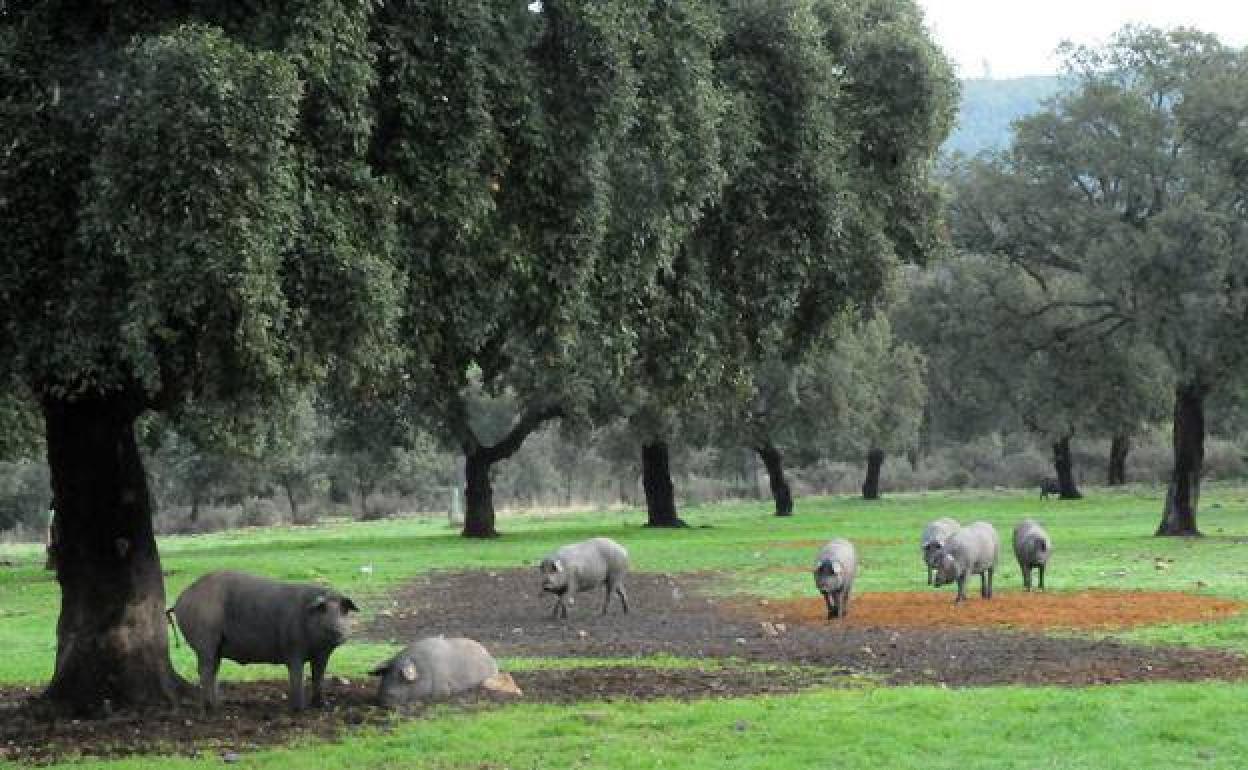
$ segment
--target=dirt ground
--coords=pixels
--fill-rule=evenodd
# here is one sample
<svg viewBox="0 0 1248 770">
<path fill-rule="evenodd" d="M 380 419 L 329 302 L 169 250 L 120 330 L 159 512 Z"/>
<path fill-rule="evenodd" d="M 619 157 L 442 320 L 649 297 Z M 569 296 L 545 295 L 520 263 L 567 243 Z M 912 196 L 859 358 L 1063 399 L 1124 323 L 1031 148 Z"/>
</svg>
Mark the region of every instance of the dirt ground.
<svg viewBox="0 0 1248 770">
<path fill-rule="evenodd" d="M 1139 623 L 1178 622 L 1226 616 L 1240 609 L 1234 602 L 1176 594 L 1121 593 L 1031 594 L 1005 593 L 988 602 L 974 598 L 954 609 L 950 591 L 857 596 L 848 620 L 827 623 L 819 597 L 782 602 L 743 597 L 716 599 L 706 595 L 716 576 L 633 574 L 627 582 L 633 612 L 599 616 L 601 593 L 581 594 L 565 622 L 549 618 L 553 597 L 540 595 L 533 569 L 431 573 L 401 589 L 360 633 L 360 638 L 401 643 L 434 634 L 471 636 L 502 657 L 619 657 L 618 667 L 513 672 L 526 701 L 572 703 L 586 701 L 667 697 L 686 699 L 792 692 L 811 686 L 858 686 L 865 678 L 885 684 L 993 685 L 1000 684 L 1088 685 L 1159 680 L 1239 679 L 1248 675 L 1248 659 L 1227 652 L 1131 645 L 1115 641 L 1052 637 L 1014 627 L 1122 627 Z M 335 740 L 360 724 L 384 730 L 406 719 L 420 718 L 424 707 L 394 713 L 371 705 L 375 681 L 336 679 L 329 691 L 329 707 L 291 716 L 285 707 L 285 683 L 224 684 L 224 707 L 211 717 L 188 705 L 180 713 L 90 721 L 44 721 L 31 714 L 32 692 L 21 688 L 0 689 L 0 760 L 40 763 L 82 755 L 179 754 L 232 760 L 236 754 L 305 737 Z M 664 669 L 640 665 L 635 658 L 657 654 L 709 659 L 707 668 Z M 466 709 L 488 708 L 501 698 L 479 693 L 454 700 Z M 733 661 L 787 664 L 765 669 Z"/>
<path fill-rule="evenodd" d="M 500 656 L 585 657 L 630 657 L 656 654 L 840 667 L 892 684 L 941 683 L 953 686 L 1013 684 L 1090 685 L 1133 681 L 1241 678 L 1248 670 L 1248 659 L 1227 652 L 1132 645 L 1109 639 L 1062 638 L 1007 628 L 1034 613 L 1069 603 L 1059 619 L 1068 620 L 1083 613 L 1097 628 L 1122 606 L 1137 614 L 1147 605 L 1151 622 L 1191 620 L 1234 613 L 1236 603 L 1179 594 L 1000 594 L 990 602 L 974 598 L 954 608 L 950 590 L 919 594 L 876 594 L 856 598 L 847 622 L 828 622 L 819 596 L 792 602 L 706 596 L 715 576 L 632 574 L 626 584 L 633 612 L 622 614 L 614 602 L 609 615 L 600 616 L 601 592 L 580 594 L 566 621 L 550 619 L 553 597 L 541 595 L 534 570 L 500 570 L 429 574 L 408 585 L 362 634 L 372 639 L 402 643 L 432 634 L 471 636 Z"/>
</svg>

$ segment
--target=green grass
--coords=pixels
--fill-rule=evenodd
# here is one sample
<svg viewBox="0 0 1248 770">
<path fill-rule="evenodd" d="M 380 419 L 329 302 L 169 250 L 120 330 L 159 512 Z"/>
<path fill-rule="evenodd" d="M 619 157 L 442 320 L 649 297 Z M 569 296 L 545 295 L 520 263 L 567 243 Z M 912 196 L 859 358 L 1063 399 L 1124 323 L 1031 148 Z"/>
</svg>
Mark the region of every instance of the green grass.
<svg viewBox="0 0 1248 770">
<path fill-rule="evenodd" d="M 784 697 L 763 697 L 681 703 L 666 701 L 645 703 L 511 706 L 481 713 L 464 713 L 447 707 L 424 719 L 398 722 L 391 731 L 360 731 L 341 743 L 311 744 L 246 754 L 238 766 L 246 768 L 489 768 L 768 768 L 914 768 L 968 770 L 979 768 L 1241 768 L 1248 753 L 1248 735 L 1234 727 L 1248 717 L 1248 687 L 1223 684 L 1137 685 L 1076 690 L 1007 688 L 948 690 L 925 687 L 847 691 L 829 690 Z M 98 765 L 117 769 L 154 767 L 151 757 Z M 202 767 L 205 760 L 161 758 L 160 768 Z"/>
<path fill-rule="evenodd" d="M 1040 501 L 1030 492 L 898 495 L 871 504 L 855 498 L 802 499 L 792 519 L 776 519 L 765 502 L 686 508 L 687 531 L 645 530 L 637 510 L 503 519 L 503 539 L 466 542 L 438 520 L 413 519 L 292 529 L 264 529 L 160 540 L 170 598 L 207 570 L 235 568 L 293 580 L 325 580 L 355 597 L 368 614 L 385 608 L 387 591 L 425 570 L 530 567 L 557 544 L 601 534 L 617 538 L 629 548 L 636 571 L 718 572 L 715 590 L 781 597 L 811 594 L 808 566 L 817 542 L 840 535 L 857 541 L 863 567 L 855 590 L 867 592 L 924 589 L 916 539 L 923 522 L 942 515 L 993 522 L 1007 541 L 1014 522 L 1027 515 L 1043 520 L 1056 542 L 1048 586 L 1055 592 L 1099 588 L 1187 591 L 1248 600 L 1248 487 L 1210 484 L 1202 492 L 1201 539 L 1152 538 L 1159 517 L 1162 489 L 1089 490 L 1089 499 L 1072 502 Z M 390 734 L 354 734 L 339 745 L 274 750 L 246 756 L 245 767 L 407 767 L 416 757 L 427 767 L 810 767 L 837 764 L 853 767 L 1138 767 L 1234 766 L 1246 748 L 1230 726 L 1248 710 L 1248 684 L 1196 684 L 1060 690 L 1003 688 L 957 691 L 902 687 L 696 703 L 594 704 L 595 720 L 578 717 L 588 708 L 518 705 L 481 714 L 446 712 L 438 718 L 399 723 Z M 38 684 L 51 674 L 58 592 L 36 546 L 0 546 L 0 558 L 19 564 L 0 573 L 0 684 Z M 1248 612 L 1223 621 L 1139 629 L 1114 635 L 1139 642 L 1215 646 L 1248 653 Z M 393 645 L 352 642 L 334 654 L 333 673 L 356 677 L 395 650 Z M 280 667 L 226 665 L 223 679 L 284 679 Z M 1019 591 L 1020 578 L 1006 544 L 998 577 L 998 590 Z M 561 661 L 518 659 L 505 662 L 515 670 L 567 664 Z M 194 660 L 185 647 L 174 647 L 175 663 L 189 677 Z M 984 740 L 990 744 L 968 757 L 950 747 Z M 693 665 L 676 657 L 644 661 L 649 665 Z M 118 767 L 151 766 L 138 759 Z M 580 660 L 574 665 L 602 665 L 604 661 Z"/>
</svg>

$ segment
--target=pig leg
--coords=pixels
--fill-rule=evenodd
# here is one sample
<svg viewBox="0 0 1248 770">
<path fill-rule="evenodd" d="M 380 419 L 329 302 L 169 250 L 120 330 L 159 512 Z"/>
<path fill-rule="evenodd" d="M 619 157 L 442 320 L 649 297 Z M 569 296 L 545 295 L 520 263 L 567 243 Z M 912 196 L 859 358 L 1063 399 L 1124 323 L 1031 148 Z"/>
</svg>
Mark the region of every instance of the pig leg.
<svg viewBox="0 0 1248 770">
<path fill-rule="evenodd" d="M 988 599 L 992 598 L 993 586 L 992 587 L 994 569 L 990 568 L 981 573 L 981 598 Z"/>
<path fill-rule="evenodd" d="M 292 659 L 287 662 L 289 685 L 289 693 L 290 707 L 292 711 L 301 711 L 305 707 L 303 673 L 303 659 Z"/>
<path fill-rule="evenodd" d="M 955 604 L 965 600 L 967 598 L 965 592 L 966 575 L 962 574 L 957 577 L 957 594 L 955 598 Z"/>
<path fill-rule="evenodd" d="M 626 615 L 629 611 L 627 596 L 624 587 L 620 582 L 615 587 L 615 591 L 618 595 L 623 608 L 623 611 Z"/>
<path fill-rule="evenodd" d="M 324 652 L 312 658 L 311 663 L 312 692 L 311 705 L 315 707 L 319 707 L 324 705 L 323 689 L 323 681 L 329 657 L 329 652 Z"/>
<path fill-rule="evenodd" d="M 199 656 L 198 663 L 198 670 L 203 703 L 207 711 L 216 710 L 219 704 L 219 699 L 217 679 L 220 663 L 220 657 L 216 655 Z"/>
<path fill-rule="evenodd" d="M 823 595 L 827 611 L 827 619 L 831 620 L 837 616 L 837 612 L 832 594 L 828 592 L 824 592 Z"/>
<path fill-rule="evenodd" d="M 934 569 L 930 566 L 928 566 L 926 571 L 927 573 L 927 585 L 932 587 L 933 583 L 933 577 Z"/>
<path fill-rule="evenodd" d="M 604 601 L 600 614 L 605 615 L 607 614 L 611 598 L 615 587 L 611 582 L 605 582 Z"/>
<path fill-rule="evenodd" d="M 844 618 L 848 616 L 850 599 L 850 593 L 849 589 L 845 589 L 840 592 L 838 602 L 838 616 Z"/>
<path fill-rule="evenodd" d="M 1039 581 L 1039 590 L 1044 591 L 1045 589 L 1045 572 L 1046 566 L 1042 564 L 1038 565 Z"/>
<path fill-rule="evenodd" d="M 1030 592 L 1032 589 L 1031 566 L 1021 565 L 1023 580 L 1025 591 Z"/>
</svg>

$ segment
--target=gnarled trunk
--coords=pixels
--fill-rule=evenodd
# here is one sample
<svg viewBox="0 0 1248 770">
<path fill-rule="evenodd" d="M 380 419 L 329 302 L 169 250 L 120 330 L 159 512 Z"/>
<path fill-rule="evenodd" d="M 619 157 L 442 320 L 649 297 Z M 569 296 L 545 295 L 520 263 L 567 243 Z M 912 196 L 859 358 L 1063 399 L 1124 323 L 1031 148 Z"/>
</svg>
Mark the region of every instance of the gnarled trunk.
<svg viewBox="0 0 1248 770">
<path fill-rule="evenodd" d="M 1117 434 L 1112 437 L 1110 450 L 1107 480 L 1108 486 L 1120 486 L 1126 484 L 1126 462 L 1130 449 L 1130 437 L 1126 434 Z"/>
<path fill-rule="evenodd" d="M 1077 487 L 1074 477 L 1070 444 L 1072 436 L 1066 435 L 1052 445 L 1055 469 L 1060 489 L 1059 495 L 1061 499 L 1081 499 L 1082 496 Z"/>
<path fill-rule="evenodd" d="M 144 709 L 173 706 L 186 685 L 172 668 L 168 650 L 166 604 L 160 561 L 153 532 L 151 500 L 133 429 L 139 408 L 123 396 L 84 398 L 73 402 L 50 399 L 43 403 L 49 461 L 58 528 L 57 578 L 61 588 L 55 671 L 45 696 L 56 709 L 86 715 L 101 715 L 117 709 Z"/>
<path fill-rule="evenodd" d="M 475 452 L 465 454 L 465 518 L 462 535 L 466 537 L 482 538 L 497 537 L 498 533 L 495 527 L 495 517 L 491 473 L 494 461 L 488 449 L 482 448 Z"/>
<path fill-rule="evenodd" d="M 767 443 L 755 448 L 768 473 L 771 490 L 775 504 L 775 515 L 783 517 L 791 516 L 793 512 L 793 501 L 790 487 L 784 474 L 783 460 L 781 452 L 771 444 Z"/>
<path fill-rule="evenodd" d="M 669 451 L 666 442 L 658 441 L 642 445 L 643 485 L 646 498 L 648 519 L 646 526 L 671 528 L 688 526 L 677 514 L 674 498 L 674 489 L 670 474 Z"/>
<path fill-rule="evenodd" d="M 527 437 L 544 423 L 563 415 L 562 406 L 546 406 L 538 408 L 527 409 L 519 418 L 505 437 L 493 446 L 482 446 L 468 427 L 463 429 L 466 439 L 464 444 L 465 460 L 465 503 L 464 526 L 461 533 L 464 537 L 479 538 L 497 537 L 491 475 L 493 465 L 510 457 L 520 448 Z"/>
<path fill-rule="evenodd" d="M 862 488 L 862 497 L 867 500 L 875 500 L 880 498 L 879 482 L 882 465 L 886 456 L 882 449 L 872 448 L 867 452 L 867 463 L 866 476 Z"/>
<path fill-rule="evenodd" d="M 1208 391 L 1207 385 L 1189 384 L 1176 387 L 1173 430 L 1173 443 L 1174 465 L 1168 489 L 1162 520 L 1155 534 L 1159 536 L 1187 536 L 1200 534 L 1196 522 L 1200 491 L 1200 478 L 1203 465 L 1205 429 L 1203 411 L 1203 401 Z"/>
</svg>

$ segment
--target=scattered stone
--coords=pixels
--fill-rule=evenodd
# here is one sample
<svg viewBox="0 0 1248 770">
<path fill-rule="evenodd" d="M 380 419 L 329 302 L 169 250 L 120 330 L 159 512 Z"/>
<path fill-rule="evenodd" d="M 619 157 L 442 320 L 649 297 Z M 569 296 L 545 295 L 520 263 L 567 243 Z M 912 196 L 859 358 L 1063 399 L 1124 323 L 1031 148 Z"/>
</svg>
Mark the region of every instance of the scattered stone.
<svg viewBox="0 0 1248 770">
<path fill-rule="evenodd" d="M 231 764 L 237 763 L 241 760 L 241 756 L 236 752 L 228 751 L 222 754 L 221 758 L 224 763 Z"/>
<path fill-rule="evenodd" d="M 738 732 L 742 732 L 746 731 L 750 727 L 749 723 L 745 720 L 737 720 L 733 728 Z"/>
<path fill-rule="evenodd" d="M 577 630 L 577 636 L 581 639 L 586 639 L 589 637 L 589 633 L 585 630 Z"/>
</svg>

